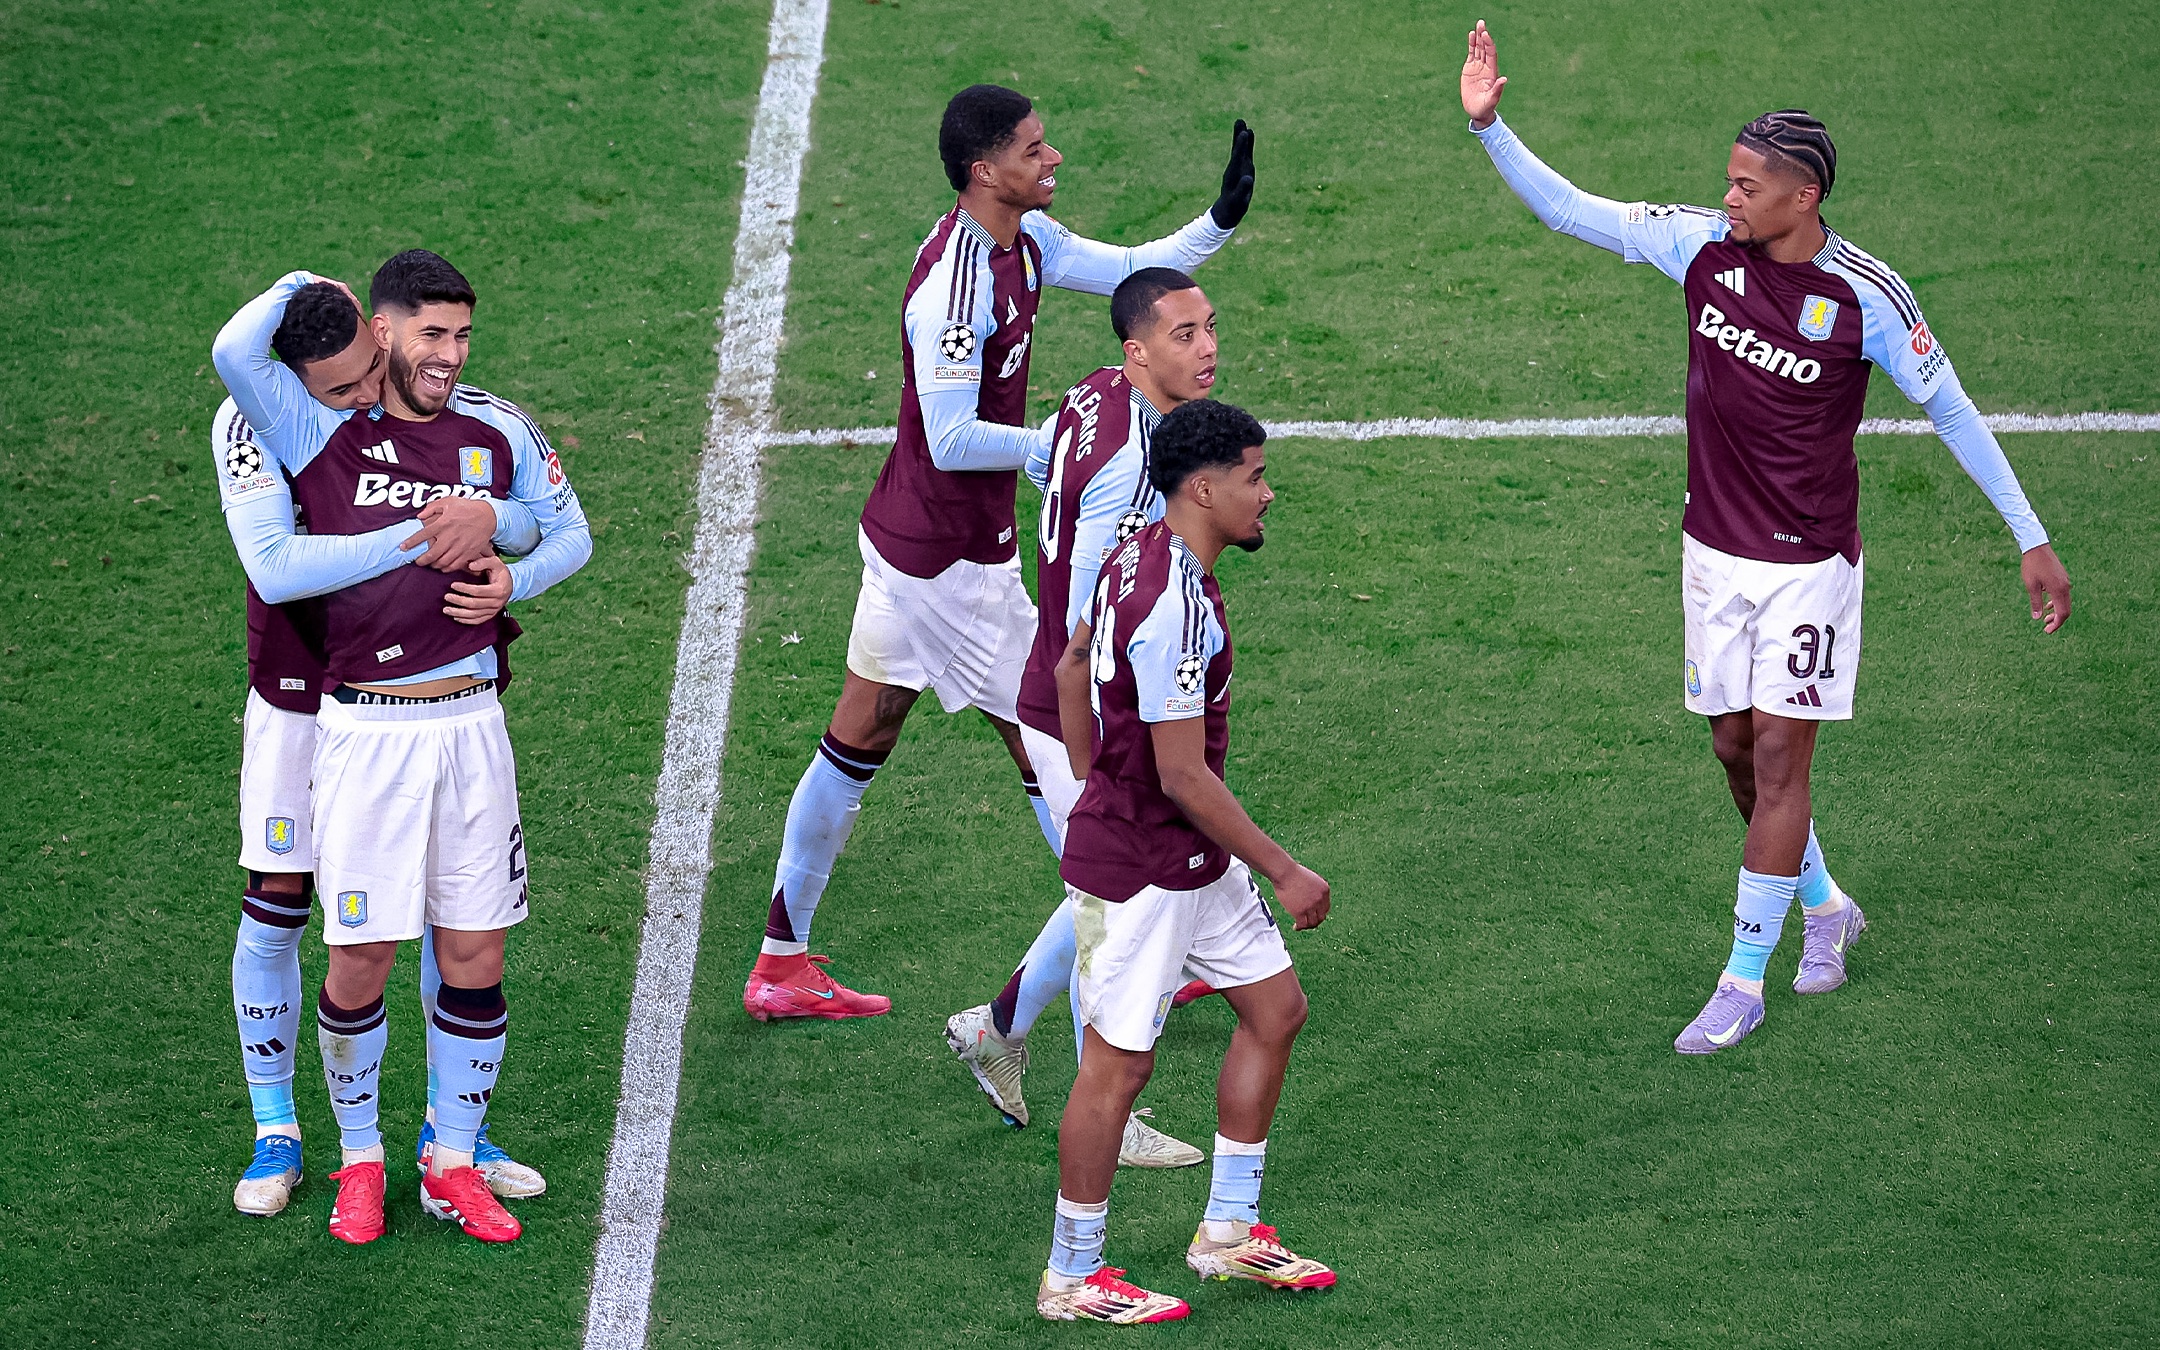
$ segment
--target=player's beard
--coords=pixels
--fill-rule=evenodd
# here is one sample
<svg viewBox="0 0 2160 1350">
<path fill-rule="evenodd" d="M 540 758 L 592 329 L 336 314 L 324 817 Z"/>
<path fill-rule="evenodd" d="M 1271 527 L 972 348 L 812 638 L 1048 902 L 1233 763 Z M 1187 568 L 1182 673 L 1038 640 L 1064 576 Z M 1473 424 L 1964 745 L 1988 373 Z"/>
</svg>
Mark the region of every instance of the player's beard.
<svg viewBox="0 0 2160 1350">
<path fill-rule="evenodd" d="M 388 378 L 402 400 L 412 411 L 430 416 L 440 412 L 447 406 L 450 392 L 455 388 L 457 372 L 454 372 L 442 396 L 437 400 L 423 395 L 417 379 L 418 367 L 405 358 L 402 352 L 393 347 L 388 356 Z"/>
<path fill-rule="evenodd" d="M 1249 537 L 1232 540 L 1233 545 L 1243 551 L 1250 553 L 1259 551 L 1265 543 L 1264 531 L 1257 520 L 1253 532 Z"/>
</svg>

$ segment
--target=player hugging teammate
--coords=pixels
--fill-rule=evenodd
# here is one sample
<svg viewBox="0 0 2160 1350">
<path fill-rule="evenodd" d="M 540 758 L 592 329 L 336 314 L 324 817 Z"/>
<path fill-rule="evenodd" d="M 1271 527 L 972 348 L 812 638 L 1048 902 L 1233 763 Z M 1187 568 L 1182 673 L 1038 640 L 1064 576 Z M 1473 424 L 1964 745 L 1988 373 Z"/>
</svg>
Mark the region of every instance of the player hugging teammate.
<svg viewBox="0 0 2160 1350">
<path fill-rule="evenodd" d="M 545 1181 L 486 1140 L 486 1113 L 505 1052 L 504 933 L 527 913 L 526 859 L 512 755 L 496 693 L 509 680 L 508 647 L 518 628 L 501 610 L 571 574 L 591 555 L 590 532 L 558 458 L 536 425 L 512 404 L 461 383 L 476 296 L 461 274 L 438 255 L 415 249 L 386 261 L 370 285 L 371 320 L 345 287 L 295 272 L 242 310 L 219 336 L 213 358 L 232 395 L 212 432 L 227 523 L 249 576 L 249 694 L 242 776 L 243 865 L 250 873 L 232 976 L 258 1136 L 256 1155 L 234 1195 L 243 1213 L 274 1214 L 284 1207 L 303 1170 L 291 1082 L 300 998 L 297 946 L 314 884 L 322 889 L 330 972 L 318 998 L 319 1043 L 344 1155 L 329 1230 L 344 1242 L 367 1243 L 384 1232 L 385 1152 L 377 1122 L 387 1021 L 382 994 L 399 942 L 421 939 L 429 1073 L 428 1121 L 417 1146 L 423 1208 L 485 1241 L 513 1241 L 522 1230 L 496 1196 L 539 1194 Z M 505 564 L 496 549 L 527 555 Z"/>
</svg>

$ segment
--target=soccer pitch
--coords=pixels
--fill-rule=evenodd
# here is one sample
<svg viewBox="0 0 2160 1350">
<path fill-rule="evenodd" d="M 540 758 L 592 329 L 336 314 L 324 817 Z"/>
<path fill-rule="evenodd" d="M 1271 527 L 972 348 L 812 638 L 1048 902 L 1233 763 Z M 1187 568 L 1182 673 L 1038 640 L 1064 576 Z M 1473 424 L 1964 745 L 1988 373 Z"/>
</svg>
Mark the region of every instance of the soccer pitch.
<svg viewBox="0 0 2160 1350">
<path fill-rule="evenodd" d="M 789 796 L 837 691 L 858 570 L 852 527 L 881 451 L 782 447 L 767 455 L 650 1319 L 652 1345 L 949 1345 L 1160 1335 L 1204 1345 L 2125 1345 L 2160 1339 L 2153 1204 L 2160 1181 L 2153 768 L 2160 758 L 2160 433 L 2004 437 L 2078 588 L 2071 625 L 2045 640 L 2027 620 L 2008 533 L 1933 437 L 1861 439 L 1870 621 L 1858 719 L 1824 734 L 1815 803 L 1831 868 L 1871 916 L 1845 991 L 1810 1001 L 1789 994 L 1797 923 L 1772 965 L 1768 1023 L 1743 1048 L 1700 1062 L 1670 1053 L 1724 956 L 1740 830 L 1701 726 L 1677 701 L 1680 438 L 1273 443 L 1270 547 L 1221 569 L 1240 660 L 1229 778 L 1257 819 L 1335 883 L 1336 916 L 1290 943 L 1314 1006 L 1273 1136 L 1266 1211 L 1344 1280 L 1316 1298 L 1209 1285 L 1177 1328 L 1060 1330 L 1033 1317 L 1071 1043 L 1055 1009 L 1034 1039 L 1033 1127 L 1004 1129 L 941 1042 L 943 1018 L 994 993 L 1057 895 L 1054 870 L 1002 749 L 977 718 L 918 714 L 871 796 L 822 909 L 818 948 L 895 1010 L 868 1023 L 757 1026 L 739 1008 Z M 0 354 L 0 731 L 12 745 L 0 854 L 0 1345 L 576 1345 L 584 1333 L 717 338 L 771 13 L 763 3 L 372 5 L 27 2 L 0 10 L 6 347 Z M 1593 192 L 1712 203 L 1733 129 L 1765 107 L 1805 105 L 1829 121 L 1842 155 L 1830 222 L 1903 273 L 1986 412 L 2160 411 L 2160 187 L 2147 171 L 2160 113 L 2160 20 L 2135 7 L 1515 7 L 1047 4 L 996 13 L 946 0 L 834 0 L 804 171 L 775 407 L 782 428 L 889 427 L 896 416 L 898 297 L 918 240 L 949 201 L 933 151 L 944 98 L 980 78 L 1030 93 L 1063 153 L 1058 216 L 1086 234 L 1131 243 L 1174 229 L 1212 200 L 1233 116 L 1259 132 L 1254 212 L 1200 279 L 1223 316 L 1222 396 L 1274 419 L 1675 415 L 1681 408 L 1685 317 L 1671 283 L 1539 227 L 1464 132 L 1455 90 L 1463 29 L 1482 16 L 1502 38 L 1510 121 L 1537 152 Z M 389 1237 L 358 1251 L 326 1236 L 334 1135 L 305 1022 L 298 1089 L 310 1175 L 286 1215 L 253 1222 L 229 1205 L 251 1130 L 228 1004 L 242 667 L 241 581 L 209 478 L 210 336 L 238 304 L 295 265 L 355 279 L 415 243 L 457 261 L 481 293 L 470 381 L 520 402 L 550 429 L 594 522 L 594 562 L 530 606 L 512 694 L 535 907 L 510 944 L 511 1036 L 494 1131 L 550 1177 L 512 1248 L 484 1249 L 420 1214 L 410 1169 L 392 1168 Z M 1120 1177 L 1108 1255 L 1176 1293 L 1205 1170 Z M 1204 1143 L 1228 1012 L 1213 1000 L 1173 1016 L 1149 1104 L 1169 1131 Z M 1037 326 L 1035 409 L 1115 353 L 1102 300 L 1053 292 Z M 384 1131 L 394 1160 L 419 1126 L 421 1026 L 408 960 L 393 981 Z M 1879 378 L 1869 415 L 1915 415 Z"/>
</svg>

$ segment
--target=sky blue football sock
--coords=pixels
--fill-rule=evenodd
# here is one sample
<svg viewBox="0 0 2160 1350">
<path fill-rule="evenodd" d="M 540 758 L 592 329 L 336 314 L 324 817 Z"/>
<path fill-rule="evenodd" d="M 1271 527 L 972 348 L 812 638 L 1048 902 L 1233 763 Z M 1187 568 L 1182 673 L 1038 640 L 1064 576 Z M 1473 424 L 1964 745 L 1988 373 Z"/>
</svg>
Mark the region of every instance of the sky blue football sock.
<svg viewBox="0 0 2160 1350">
<path fill-rule="evenodd" d="M 234 1008 L 243 1056 L 243 1067 L 258 1133 L 288 1131 L 297 1124 L 293 1087 L 302 980 L 298 951 L 311 903 L 307 895 L 278 893 L 251 886 L 244 894 L 231 971 Z"/>
<path fill-rule="evenodd" d="M 835 864 L 858 818 L 862 797 L 888 754 L 851 747 L 826 733 L 789 803 L 762 953 L 772 955 L 797 955 L 807 952 L 812 919 Z"/>
<path fill-rule="evenodd" d="M 1756 982 L 1764 979 L 1767 962 L 1779 941 L 1786 912 L 1791 908 L 1798 877 L 1766 876 L 1742 868 L 1739 873 L 1735 912 L 1734 941 L 1725 974 Z"/>
<path fill-rule="evenodd" d="M 1105 1264 L 1102 1255 L 1106 1241 L 1108 1201 L 1092 1204 L 1080 1204 L 1069 1200 L 1060 1193 L 1057 1199 L 1052 1248 L 1047 1268 L 1052 1274 L 1066 1281 L 1084 1280 Z"/>
<path fill-rule="evenodd" d="M 360 1009 L 343 1009 L 330 1002 L 326 990 L 318 996 L 318 1032 L 325 1077 L 344 1150 L 358 1150 L 380 1147 L 379 1114 L 380 1065 L 387 1043 L 386 1011 L 380 995 Z"/>
<path fill-rule="evenodd" d="M 1832 877 L 1828 872 L 1812 820 L 1796 892 L 1797 897 L 1805 908 L 1812 911 L 1834 900 L 1838 893 Z"/>
<path fill-rule="evenodd" d="M 1249 1225 L 1258 1221 L 1259 1202 L 1264 1172 L 1266 1141 L 1248 1142 L 1230 1140 L 1218 1132 L 1215 1137 L 1211 1185 L 1202 1221 L 1212 1224 L 1241 1222 Z M 1227 1240 L 1228 1234 L 1219 1236 L 1217 1230 L 1208 1234 L 1215 1241 Z"/>
<path fill-rule="evenodd" d="M 471 1155 L 497 1081 L 506 1044 L 507 1008 L 500 983 L 476 990 L 445 984 L 440 987 L 436 1008 L 427 1027 L 435 1084 L 431 1091 L 437 1148 Z"/>
<path fill-rule="evenodd" d="M 1009 983 L 992 1004 L 992 1019 L 1000 1035 L 1009 1040 L 1025 1038 L 1043 1011 L 1066 992 L 1071 983 L 1076 952 L 1076 938 L 1070 900 L 1061 902 L 1031 945 Z"/>
<path fill-rule="evenodd" d="M 424 1026 L 432 1026 L 442 980 L 436 958 L 433 925 L 424 925 L 420 946 L 419 992 L 423 1008 Z M 425 1119 L 431 1125 L 434 1120 L 434 1101 L 438 1086 L 435 1062 L 436 1039 L 429 1035 L 425 1040 L 427 1067 L 427 1105 Z"/>
<path fill-rule="evenodd" d="M 1031 806 L 1037 818 L 1039 827 L 1054 856 L 1062 857 L 1062 838 L 1053 814 L 1044 796 L 1038 780 L 1033 774 L 1023 773 L 1022 777 L 1023 785 Z"/>
</svg>

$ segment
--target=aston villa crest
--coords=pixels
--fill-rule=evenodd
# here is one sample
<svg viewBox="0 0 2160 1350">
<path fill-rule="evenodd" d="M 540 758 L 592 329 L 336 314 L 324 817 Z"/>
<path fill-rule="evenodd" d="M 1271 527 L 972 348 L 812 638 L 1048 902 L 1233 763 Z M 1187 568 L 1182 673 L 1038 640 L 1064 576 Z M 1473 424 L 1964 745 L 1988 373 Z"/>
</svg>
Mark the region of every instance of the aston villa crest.
<svg viewBox="0 0 2160 1350">
<path fill-rule="evenodd" d="M 1802 336 L 1814 341 L 1825 341 L 1832 335 L 1839 310 L 1839 303 L 1830 299 L 1810 294 L 1804 299 L 1798 330 Z"/>
</svg>

